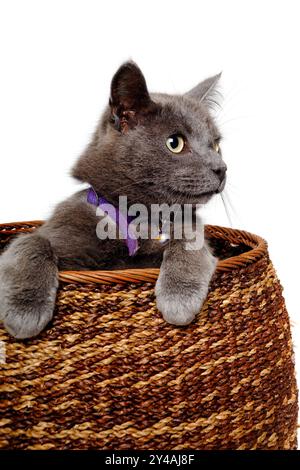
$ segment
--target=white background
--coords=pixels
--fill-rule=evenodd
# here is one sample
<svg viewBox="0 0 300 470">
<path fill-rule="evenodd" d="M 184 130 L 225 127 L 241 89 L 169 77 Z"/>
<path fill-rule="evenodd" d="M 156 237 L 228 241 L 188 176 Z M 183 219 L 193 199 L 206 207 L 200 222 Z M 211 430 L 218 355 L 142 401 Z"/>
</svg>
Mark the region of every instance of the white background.
<svg viewBox="0 0 300 470">
<path fill-rule="evenodd" d="M 151 91 L 184 92 L 209 75 L 224 71 L 221 82 L 224 96 L 223 108 L 217 119 L 224 136 L 223 154 L 229 168 L 229 181 L 227 193 L 236 212 L 230 210 L 233 225 L 261 235 L 268 241 L 271 256 L 283 285 L 287 304 L 292 319 L 295 348 L 299 367 L 300 362 L 299 267 L 298 219 L 299 215 L 299 111 L 300 107 L 299 28 L 299 1 L 254 0 L 156 1 L 25 0 L 0 0 L 0 133 L 1 182 L 0 187 L 0 222 L 46 218 L 55 204 L 80 187 L 69 176 L 69 170 L 89 139 L 102 108 L 107 103 L 111 76 L 122 61 L 133 58 L 143 70 Z M 206 210 L 206 220 L 215 224 L 229 225 L 220 201 L 214 200 Z"/>
</svg>

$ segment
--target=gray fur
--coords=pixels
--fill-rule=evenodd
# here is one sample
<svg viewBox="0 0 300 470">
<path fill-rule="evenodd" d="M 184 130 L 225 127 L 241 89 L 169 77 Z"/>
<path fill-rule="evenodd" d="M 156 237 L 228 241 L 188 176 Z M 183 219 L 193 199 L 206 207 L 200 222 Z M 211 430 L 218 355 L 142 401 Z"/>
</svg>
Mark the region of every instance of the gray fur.
<svg viewBox="0 0 300 470">
<path fill-rule="evenodd" d="M 207 295 L 209 283 L 215 270 L 217 260 L 210 252 L 206 243 L 201 250 L 187 251 L 180 240 L 174 240 L 166 250 L 165 250 L 158 280 L 155 287 L 155 291 L 158 309 L 162 312 L 164 319 L 169 323 L 176 325 L 187 325 L 192 321 L 200 310 Z"/>
<path fill-rule="evenodd" d="M 224 188 L 226 166 L 221 157 L 213 148 L 213 142 L 220 139 L 219 132 L 210 114 L 208 103 L 210 93 L 214 90 L 217 79 L 206 81 L 185 95 L 149 94 L 142 73 L 134 63 L 129 62 L 120 67 L 112 81 L 110 105 L 105 111 L 96 129 L 91 141 L 73 169 L 74 177 L 91 185 L 112 204 L 117 204 L 119 195 L 127 195 L 129 204 L 144 203 L 149 209 L 151 204 L 204 203 Z M 197 251 L 187 251 L 185 240 L 173 240 L 164 246 L 155 240 L 140 241 L 138 253 L 133 257 L 128 257 L 127 248 L 122 240 L 99 240 L 96 235 L 96 225 L 98 221 L 94 207 L 86 202 L 86 191 L 81 191 L 58 205 L 50 219 L 32 235 L 21 236 L 12 242 L 0 258 L 0 318 L 9 332 L 18 339 L 37 335 L 52 318 L 56 291 L 58 285 L 57 276 L 58 269 L 105 269 L 162 266 L 156 288 L 157 304 L 167 322 L 179 325 L 190 323 L 199 311 L 207 294 L 208 286 L 217 262 L 206 245 Z M 166 139 L 177 131 L 186 137 L 186 148 L 181 155 L 172 154 L 165 145 Z"/>
<path fill-rule="evenodd" d="M 8 332 L 15 337 L 21 339 L 37 335 L 48 323 L 52 318 L 58 284 L 58 278 L 57 261 L 54 255 L 51 247 L 49 241 L 36 234 L 30 235 L 23 235 L 13 242 L 0 258 L 0 297 L 1 301 L 0 312 L 3 323 Z"/>
</svg>

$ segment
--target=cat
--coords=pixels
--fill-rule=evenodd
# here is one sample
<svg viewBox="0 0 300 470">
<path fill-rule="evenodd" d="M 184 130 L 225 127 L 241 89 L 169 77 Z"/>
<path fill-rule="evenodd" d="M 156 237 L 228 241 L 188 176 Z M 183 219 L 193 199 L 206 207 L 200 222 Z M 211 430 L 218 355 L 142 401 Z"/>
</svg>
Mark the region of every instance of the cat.
<svg viewBox="0 0 300 470">
<path fill-rule="evenodd" d="M 113 77 L 109 102 L 87 147 L 73 168 L 72 175 L 78 180 L 89 184 L 94 192 L 117 208 L 119 195 L 126 194 L 129 204 L 141 203 L 148 207 L 154 204 L 205 204 L 213 195 L 221 192 L 225 185 L 227 168 L 222 158 L 220 147 L 221 135 L 211 114 L 211 106 L 220 76 L 208 78 L 183 95 L 171 95 L 156 93 L 149 93 L 143 73 L 134 62 L 128 61 L 119 68 Z M 0 257 L 0 318 L 8 332 L 16 338 L 23 339 L 38 335 L 52 319 L 58 285 L 58 270 L 118 269 L 140 267 L 160 267 L 160 272 L 155 288 L 157 306 L 166 322 L 176 325 L 188 325 L 199 312 L 206 297 L 210 281 L 215 271 L 217 261 L 206 241 L 199 249 L 187 250 L 187 239 L 170 239 L 167 244 L 155 239 L 139 240 L 137 250 L 133 256 L 123 239 L 112 239 L 100 240 L 96 233 L 96 227 L 99 220 L 95 206 L 87 200 L 87 190 L 82 190 L 58 205 L 53 214 L 42 226 L 32 233 L 17 236 Z"/>
</svg>

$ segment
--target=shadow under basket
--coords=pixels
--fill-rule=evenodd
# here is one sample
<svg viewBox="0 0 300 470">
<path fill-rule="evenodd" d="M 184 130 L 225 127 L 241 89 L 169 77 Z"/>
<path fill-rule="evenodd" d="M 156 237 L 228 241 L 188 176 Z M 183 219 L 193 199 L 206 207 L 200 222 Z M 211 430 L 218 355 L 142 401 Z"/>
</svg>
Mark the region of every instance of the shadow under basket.
<svg viewBox="0 0 300 470">
<path fill-rule="evenodd" d="M 296 449 L 297 397 L 290 326 L 280 284 L 268 255 L 267 246 L 263 239 L 247 232 L 208 225 L 206 234 L 220 259 L 205 305 L 193 323 L 186 327 L 174 327 L 164 322 L 155 305 L 154 284 L 158 274 L 158 269 L 143 269 L 112 271 L 61 272 L 54 320 L 38 338 L 17 342 L 0 328 L 1 366 L 0 447 L 6 449 L 103 449 L 110 450 L 133 449 L 167 450 L 194 449 Z M 14 235 L 34 230 L 41 222 L 24 222 L 0 225 L 0 244 L 1 250 Z"/>
</svg>

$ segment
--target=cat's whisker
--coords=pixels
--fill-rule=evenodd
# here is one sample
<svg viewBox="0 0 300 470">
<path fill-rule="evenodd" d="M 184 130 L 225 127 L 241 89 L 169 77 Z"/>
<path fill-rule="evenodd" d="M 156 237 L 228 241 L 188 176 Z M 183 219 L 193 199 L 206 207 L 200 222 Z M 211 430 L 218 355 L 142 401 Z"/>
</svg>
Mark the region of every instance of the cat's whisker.
<svg viewBox="0 0 300 470">
<path fill-rule="evenodd" d="M 240 222 L 240 218 L 232 202 L 231 198 L 226 190 L 224 193 L 224 196 L 226 200 L 227 204 L 229 207 L 232 213 L 238 222 L 239 220 Z"/>
<path fill-rule="evenodd" d="M 233 227 L 233 223 L 230 215 L 230 212 L 225 199 L 224 193 L 222 193 L 224 192 L 220 193 L 220 195 L 225 211 L 227 218 L 229 222 L 231 228 Z"/>
<path fill-rule="evenodd" d="M 233 191 L 238 192 L 241 190 L 234 184 L 230 181 L 226 181 L 226 186 L 225 191 L 226 191 L 226 195 L 228 198 L 228 194 L 226 190 L 229 187 L 231 192 Z"/>
<path fill-rule="evenodd" d="M 239 225 L 243 225 L 243 224 L 242 220 L 237 211 L 234 205 L 230 196 L 229 195 L 227 190 L 227 186 L 224 191 L 221 193 L 221 197 L 227 216 L 230 221 L 232 227 L 232 222 L 233 218 L 235 220 L 235 224 L 238 223 Z"/>
</svg>

